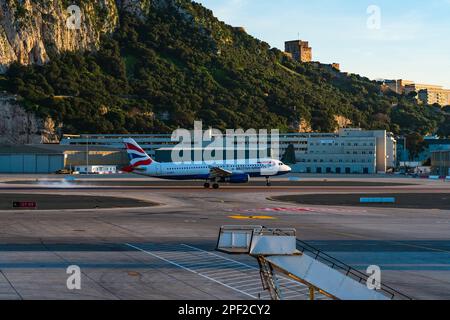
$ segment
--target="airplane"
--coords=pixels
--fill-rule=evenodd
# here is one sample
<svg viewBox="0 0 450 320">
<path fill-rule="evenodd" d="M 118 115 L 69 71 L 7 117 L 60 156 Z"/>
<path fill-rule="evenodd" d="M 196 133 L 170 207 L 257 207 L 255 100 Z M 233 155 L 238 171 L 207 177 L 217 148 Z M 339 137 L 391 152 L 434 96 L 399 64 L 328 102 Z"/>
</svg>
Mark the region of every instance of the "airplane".
<svg viewBox="0 0 450 320">
<path fill-rule="evenodd" d="M 271 159 L 245 160 L 229 160 L 218 163 L 208 164 L 204 162 L 176 163 L 159 163 L 155 161 L 138 145 L 134 139 L 129 138 L 123 139 L 130 161 L 129 165 L 121 170 L 125 172 L 151 177 L 169 180 L 205 180 L 204 188 L 210 188 L 212 182 L 212 189 L 219 189 L 219 183 L 228 183 L 237 184 L 248 183 L 251 177 L 265 177 L 267 186 L 271 186 L 270 177 L 282 175 L 290 173 L 292 169 L 279 160 Z"/>
</svg>

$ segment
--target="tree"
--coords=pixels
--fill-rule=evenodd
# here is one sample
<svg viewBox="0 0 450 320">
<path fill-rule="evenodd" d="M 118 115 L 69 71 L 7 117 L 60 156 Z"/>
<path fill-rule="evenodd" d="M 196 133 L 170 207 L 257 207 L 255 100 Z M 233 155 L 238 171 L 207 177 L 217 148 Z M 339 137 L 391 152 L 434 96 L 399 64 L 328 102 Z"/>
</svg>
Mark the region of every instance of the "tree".
<svg viewBox="0 0 450 320">
<path fill-rule="evenodd" d="M 406 136 L 406 145 L 409 155 L 409 160 L 412 161 L 417 158 L 422 151 L 424 151 L 425 147 L 425 142 L 423 136 L 417 133 L 413 133 Z"/>
<path fill-rule="evenodd" d="M 295 149 L 294 145 L 291 144 L 290 143 L 282 157 L 282 161 L 287 164 L 295 164 L 296 162 L 296 158 Z"/>
<path fill-rule="evenodd" d="M 442 138 L 450 138 L 450 115 L 445 116 L 445 120 L 441 125 L 439 128 L 438 133 L 438 135 Z"/>
</svg>

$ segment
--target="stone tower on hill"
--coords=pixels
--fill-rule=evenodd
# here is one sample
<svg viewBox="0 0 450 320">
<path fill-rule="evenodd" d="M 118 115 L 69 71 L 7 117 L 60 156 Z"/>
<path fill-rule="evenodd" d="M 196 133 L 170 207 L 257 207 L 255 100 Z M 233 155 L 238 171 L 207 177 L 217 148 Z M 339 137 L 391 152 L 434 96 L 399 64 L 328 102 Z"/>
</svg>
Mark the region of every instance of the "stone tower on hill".
<svg viewBox="0 0 450 320">
<path fill-rule="evenodd" d="M 295 41 L 289 41 L 285 42 L 285 52 L 286 52 L 292 55 L 292 58 L 301 62 L 311 62 L 312 60 L 312 49 L 307 41 L 297 40 L 293 40 Z"/>
</svg>

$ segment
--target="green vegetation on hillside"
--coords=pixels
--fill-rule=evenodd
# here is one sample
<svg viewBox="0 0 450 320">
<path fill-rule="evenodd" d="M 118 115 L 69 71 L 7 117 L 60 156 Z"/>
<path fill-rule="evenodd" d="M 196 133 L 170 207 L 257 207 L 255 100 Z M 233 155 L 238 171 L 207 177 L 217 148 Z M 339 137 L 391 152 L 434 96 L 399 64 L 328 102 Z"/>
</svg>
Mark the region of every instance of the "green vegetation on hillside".
<svg viewBox="0 0 450 320">
<path fill-rule="evenodd" d="M 335 115 L 349 118 L 353 124 L 369 129 L 385 129 L 398 133 L 438 133 L 449 136 L 450 115 L 435 107 L 417 105 L 413 98 L 390 93 L 382 94 L 378 84 L 360 76 L 342 74 L 329 67 L 298 63 L 286 57 L 279 51 L 245 33 L 242 29 L 231 27 L 214 18 L 211 11 L 187 0 L 178 0 L 180 6 L 161 9 L 153 8 L 145 21 L 122 12 L 120 16 L 120 27 L 112 36 L 103 38 L 101 49 L 95 53 L 67 53 L 54 57 L 46 66 L 29 66 L 12 65 L 0 86 L 8 91 L 22 96 L 24 106 L 42 116 L 49 116 L 63 124 L 64 132 L 140 133 L 167 132 L 178 127 L 192 128 L 194 120 L 203 120 L 205 125 L 221 129 L 230 128 L 278 128 L 284 131 L 294 130 L 301 120 L 309 122 L 315 131 L 334 131 L 337 125 Z"/>
</svg>

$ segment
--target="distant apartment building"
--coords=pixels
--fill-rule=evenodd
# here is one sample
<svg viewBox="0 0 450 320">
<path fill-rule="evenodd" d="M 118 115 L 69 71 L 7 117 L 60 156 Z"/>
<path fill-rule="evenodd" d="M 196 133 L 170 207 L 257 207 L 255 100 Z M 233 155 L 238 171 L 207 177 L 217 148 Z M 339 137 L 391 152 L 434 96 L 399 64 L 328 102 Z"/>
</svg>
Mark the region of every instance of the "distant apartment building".
<svg viewBox="0 0 450 320">
<path fill-rule="evenodd" d="M 417 84 L 412 81 L 399 79 L 401 80 L 385 80 L 383 84 L 391 90 L 399 94 L 404 94 L 408 95 L 412 92 L 417 92 L 417 100 L 422 103 L 430 105 L 434 104 L 438 104 L 442 106 L 450 105 L 450 90 L 442 88 L 443 86 L 423 84 Z"/>
<path fill-rule="evenodd" d="M 415 83 L 414 82 L 409 80 L 398 79 L 400 80 L 385 80 L 384 83 L 389 89 L 397 93 L 398 94 L 404 94 L 405 92 L 405 88 L 407 85 L 411 85 Z"/>
<path fill-rule="evenodd" d="M 439 89 L 427 88 L 429 89 L 425 89 L 419 90 L 417 98 L 421 102 L 429 105 L 438 104 L 441 106 L 445 106 L 450 105 L 450 90 L 444 89 Z"/>
<path fill-rule="evenodd" d="M 294 59 L 301 62 L 311 62 L 312 60 L 312 49 L 307 41 L 297 40 L 293 40 L 295 41 L 289 41 L 285 42 L 285 52 L 291 55 L 293 59 Z"/>
<path fill-rule="evenodd" d="M 406 94 L 410 94 L 411 92 L 415 92 L 419 93 L 422 90 L 444 90 L 443 87 L 444 86 L 434 85 L 425 84 L 411 83 L 413 84 L 409 84 L 405 85 L 405 89 L 404 93 Z"/>
</svg>

